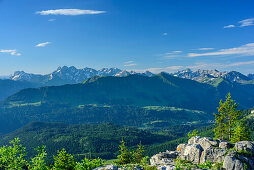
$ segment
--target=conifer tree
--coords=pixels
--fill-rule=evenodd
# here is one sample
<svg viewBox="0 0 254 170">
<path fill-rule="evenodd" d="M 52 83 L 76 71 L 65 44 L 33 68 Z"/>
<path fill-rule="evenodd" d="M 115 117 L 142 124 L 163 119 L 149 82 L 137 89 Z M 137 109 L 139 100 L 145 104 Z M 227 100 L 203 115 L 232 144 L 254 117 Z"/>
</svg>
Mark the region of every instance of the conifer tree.
<svg viewBox="0 0 254 170">
<path fill-rule="evenodd" d="M 70 170 L 74 169 L 74 168 L 76 164 L 76 163 L 73 156 L 71 154 L 67 154 L 66 150 L 64 149 L 63 148 L 60 152 L 58 149 L 58 155 L 56 156 L 54 156 L 54 165 L 53 169 L 56 170 Z"/>
<path fill-rule="evenodd" d="M 126 164 L 128 164 L 132 162 L 132 155 L 131 153 L 125 145 L 125 143 L 123 139 L 122 139 L 120 147 L 119 145 L 120 149 L 120 155 L 118 155 L 118 161 L 117 163 L 121 165 Z"/>
<path fill-rule="evenodd" d="M 144 156 L 144 145 L 143 147 L 140 140 L 140 143 L 138 144 L 136 152 L 133 153 L 133 158 L 135 163 L 140 163 L 141 161 Z"/>
<path fill-rule="evenodd" d="M 246 141 L 250 140 L 250 134 L 251 134 L 249 129 L 248 128 L 244 120 L 241 120 L 237 122 L 234 130 L 233 131 L 231 141 L 233 143 L 241 141 Z"/>
<path fill-rule="evenodd" d="M 237 110 L 238 104 L 231 98 L 231 94 L 229 92 L 224 103 L 223 102 L 222 100 L 220 101 L 218 109 L 218 113 L 215 114 L 215 119 L 216 123 L 215 134 L 216 138 L 225 139 L 231 140 L 232 136 L 232 132 L 234 127 L 236 123 L 239 119 L 241 115 L 241 111 L 239 110 Z"/>
<path fill-rule="evenodd" d="M 221 99 L 219 104 L 220 106 L 218 108 L 218 113 L 214 113 L 215 117 L 216 126 L 214 130 L 215 132 L 215 138 L 224 140 L 226 135 L 226 115 L 224 107 L 224 104 Z"/>
<path fill-rule="evenodd" d="M 239 110 L 237 110 L 238 106 L 238 105 L 231 97 L 230 93 L 229 92 L 224 103 L 221 99 L 220 104 L 219 102 L 218 113 L 215 113 L 215 119 L 216 123 L 215 124 L 216 126 L 214 130 L 215 132 L 215 137 L 224 140 L 228 140 L 232 142 L 237 142 L 243 140 L 249 140 L 250 138 L 250 133 L 247 126 L 242 118 L 243 116 L 243 112 Z"/>
</svg>

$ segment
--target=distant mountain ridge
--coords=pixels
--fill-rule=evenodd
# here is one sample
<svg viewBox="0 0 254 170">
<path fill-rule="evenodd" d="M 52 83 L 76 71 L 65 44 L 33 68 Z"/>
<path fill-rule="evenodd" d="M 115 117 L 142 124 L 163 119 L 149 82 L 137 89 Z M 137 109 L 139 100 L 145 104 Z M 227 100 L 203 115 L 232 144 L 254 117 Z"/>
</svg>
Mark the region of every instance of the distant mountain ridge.
<svg viewBox="0 0 254 170">
<path fill-rule="evenodd" d="M 10 78 L 11 80 L 18 81 L 16 80 L 22 81 L 26 81 L 38 84 L 41 86 L 55 86 L 67 84 L 74 84 L 83 82 L 85 80 L 94 76 L 110 76 L 123 77 L 136 74 L 147 76 L 150 77 L 155 75 L 148 71 L 143 72 L 145 73 L 140 73 L 133 71 L 122 70 L 117 68 L 105 68 L 98 70 L 91 68 L 87 68 L 79 69 L 73 66 L 68 67 L 63 65 L 63 67 L 59 67 L 51 73 L 44 75 L 27 73 L 23 71 L 16 71 Z M 193 71 L 190 69 L 185 69 L 185 70 L 174 72 L 176 73 L 167 73 L 176 77 L 194 80 L 201 82 L 206 83 L 217 78 L 222 78 L 231 82 L 243 83 L 250 81 L 254 79 L 254 74 L 245 75 L 237 71 L 221 72 L 217 70 L 201 70 Z"/>
<path fill-rule="evenodd" d="M 236 82 L 240 83 L 254 79 L 254 75 L 252 74 L 248 74 L 247 76 L 237 71 L 221 72 L 215 69 L 216 70 L 201 70 L 193 71 L 190 69 L 184 69 L 186 70 L 179 71 L 175 73 L 171 74 L 177 77 L 189 79 L 194 80 L 201 82 L 203 82 L 204 79 L 211 79 L 222 78 L 231 82 Z"/>
<path fill-rule="evenodd" d="M 94 76 L 114 76 L 121 77 L 130 75 L 135 74 L 139 74 L 147 76 L 151 76 L 154 75 L 150 72 L 139 73 L 132 71 L 121 70 L 117 68 L 105 68 L 98 70 L 97 70 L 90 68 L 77 69 L 77 68 L 73 66 L 67 67 L 68 66 L 64 66 L 62 67 L 58 67 L 57 70 L 56 70 L 49 74 L 44 75 L 27 73 L 23 71 L 16 71 L 13 76 L 9 77 L 13 80 L 26 81 L 43 85 L 49 86 L 53 85 L 54 86 L 68 84 L 75 84 L 83 82 L 85 80 Z"/>
</svg>

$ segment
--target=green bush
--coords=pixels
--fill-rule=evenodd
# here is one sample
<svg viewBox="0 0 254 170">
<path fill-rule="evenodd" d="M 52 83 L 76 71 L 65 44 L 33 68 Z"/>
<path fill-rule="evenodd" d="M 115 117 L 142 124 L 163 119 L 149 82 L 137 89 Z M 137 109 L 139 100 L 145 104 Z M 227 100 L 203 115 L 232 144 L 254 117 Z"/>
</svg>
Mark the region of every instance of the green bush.
<svg viewBox="0 0 254 170">
<path fill-rule="evenodd" d="M 193 131 L 188 133 L 188 135 L 189 139 L 193 137 L 198 136 L 198 132 L 195 128 Z"/>
<path fill-rule="evenodd" d="M 213 165 L 211 161 L 208 161 L 204 163 L 198 165 L 199 168 L 204 169 L 210 169 L 214 166 Z"/>
<path fill-rule="evenodd" d="M 29 169 L 34 170 L 45 170 L 49 169 L 46 165 L 45 160 L 44 160 L 47 154 L 45 150 L 46 146 L 41 146 L 43 147 L 39 147 L 35 149 L 38 153 L 38 155 L 37 155 L 33 158 L 32 159 L 29 165 Z"/>
<path fill-rule="evenodd" d="M 58 149 L 58 155 L 56 156 L 54 156 L 54 164 L 53 169 L 56 170 L 73 170 L 76 165 L 76 161 L 75 161 L 73 156 L 71 154 L 67 154 L 65 149 L 62 149 L 60 152 Z"/>
<path fill-rule="evenodd" d="M 102 166 L 104 162 L 103 161 L 103 160 L 99 158 L 97 159 L 92 159 L 90 160 L 86 158 L 84 159 L 83 159 L 81 163 L 79 161 L 75 167 L 75 170 L 91 170 L 98 167 Z"/>
<path fill-rule="evenodd" d="M 14 140 L 10 141 L 10 144 L 13 146 L 4 146 L 0 148 L 0 168 L 9 169 L 21 170 L 22 169 L 27 166 L 27 163 L 24 157 L 26 156 L 26 152 L 24 146 L 23 148 L 21 144 L 18 143 L 20 142 L 19 138 L 15 138 Z"/>
</svg>

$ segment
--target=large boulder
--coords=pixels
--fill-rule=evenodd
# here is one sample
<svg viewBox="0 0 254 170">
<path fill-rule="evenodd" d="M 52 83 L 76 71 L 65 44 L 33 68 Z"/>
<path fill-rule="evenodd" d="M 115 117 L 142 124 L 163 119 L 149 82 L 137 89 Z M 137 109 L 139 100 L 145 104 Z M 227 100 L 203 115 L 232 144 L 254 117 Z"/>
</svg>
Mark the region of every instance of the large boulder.
<svg viewBox="0 0 254 170">
<path fill-rule="evenodd" d="M 177 158 L 178 154 L 178 152 L 176 151 L 169 151 L 167 152 L 163 152 L 155 155 L 151 157 L 150 161 L 151 165 L 168 165 L 173 163 L 173 160 Z"/>
<path fill-rule="evenodd" d="M 214 141 L 212 138 L 202 137 L 204 138 L 200 138 L 198 142 L 198 145 L 199 143 L 204 150 L 205 150 L 212 147 L 218 147 L 219 146 L 219 142 L 218 141 Z"/>
<path fill-rule="evenodd" d="M 104 165 L 106 166 L 99 167 L 94 170 L 118 170 L 118 167 L 115 165 Z"/>
<path fill-rule="evenodd" d="M 216 140 L 215 142 L 212 138 L 206 137 L 201 137 L 195 136 L 197 137 L 192 137 L 192 138 L 188 140 L 188 144 L 200 144 L 204 151 L 205 150 L 208 148 L 213 147 L 218 147 L 219 145 L 219 141 Z"/>
<path fill-rule="evenodd" d="M 223 161 L 224 159 L 224 155 L 225 155 L 227 151 L 226 149 L 214 148 L 208 148 L 202 152 L 200 160 L 200 163 L 205 163 L 206 161 L 210 161 L 214 163 L 218 162 L 219 163 Z"/>
<path fill-rule="evenodd" d="M 246 164 L 247 164 L 248 168 L 252 170 L 254 170 L 254 157 L 249 157 L 241 155 L 238 155 L 238 159 L 242 162 Z"/>
<path fill-rule="evenodd" d="M 239 152 L 240 151 L 250 152 L 250 153 L 254 154 L 254 143 L 250 141 L 242 141 L 235 143 L 235 150 Z"/>
<path fill-rule="evenodd" d="M 193 137 L 188 140 L 188 144 L 197 144 L 199 140 L 200 139 L 202 138 L 198 136 L 194 136 L 196 137 Z"/>
<path fill-rule="evenodd" d="M 179 144 L 177 147 L 177 151 L 179 152 L 180 151 L 185 149 L 183 148 L 185 148 L 187 144 Z"/>
<path fill-rule="evenodd" d="M 203 150 L 203 149 L 200 144 L 187 144 L 183 150 L 181 150 L 180 154 L 180 158 L 183 160 L 191 161 L 192 163 L 197 164 L 200 162 L 200 157 Z"/>
<path fill-rule="evenodd" d="M 219 144 L 219 148 L 223 149 L 227 149 L 231 148 L 232 145 L 228 142 L 224 141 L 221 141 Z"/>
<path fill-rule="evenodd" d="M 176 166 L 172 165 L 159 165 L 158 167 L 157 165 L 157 170 L 175 170 L 176 168 Z"/>
<path fill-rule="evenodd" d="M 244 170 L 244 164 L 234 156 L 228 155 L 227 155 L 224 160 L 223 164 L 223 168 L 227 170 Z"/>
</svg>

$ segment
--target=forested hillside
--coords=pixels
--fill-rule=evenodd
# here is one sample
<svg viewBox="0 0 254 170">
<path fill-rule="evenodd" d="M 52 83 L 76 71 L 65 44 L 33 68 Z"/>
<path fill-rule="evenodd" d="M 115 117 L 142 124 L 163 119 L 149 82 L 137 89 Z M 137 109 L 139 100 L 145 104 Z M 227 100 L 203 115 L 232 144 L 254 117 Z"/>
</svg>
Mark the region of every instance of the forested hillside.
<svg viewBox="0 0 254 170">
<path fill-rule="evenodd" d="M 147 129 L 153 129 L 179 124 L 207 122 L 210 120 L 213 120 L 213 115 L 204 112 L 178 108 L 168 107 L 161 107 L 157 106 L 155 107 L 149 106 L 145 107 L 129 106 L 124 106 L 118 105 L 114 106 L 100 105 L 81 105 L 76 107 L 67 105 L 48 104 L 44 104 L 24 105 L 7 108 L 0 108 L 0 119 L 3 120 L 0 126 L 0 133 L 3 134 L 14 130 L 29 123 L 34 121 L 55 122 L 62 122 L 74 124 L 92 123 L 96 123 L 109 122 L 120 125 L 132 126 L 139 127 Z"/>
<path fill-rule="evenodd" d="M 253 106 L 254 96 L 254 85 L 250 84 L 246 85 L 235 84 L 220 78 L 212 85 L 201 83 L 191 80 L 174 77 L 165 73 L 162 73 L 156 76 L 149 77 L 138 75 L 132 75 L 125 77 L 95 77 L 88 79 L 82 84 L 47 87 L 32 89 L 26 89 L 8 98 L 4 103 L 6 105 L 36 103 L 46 103 L 67 104 L 76 106 L 80 105 L 89 104 L 126 105 L 143 106 L 166 106 L 190 109 L 193 110 L 200 110 L 211 113 L 215 111 L 219 100 L 225 96 L 230 91 L 235 100 L 239 101 L 241 108 L 249 108 Z"/>
</svg>

